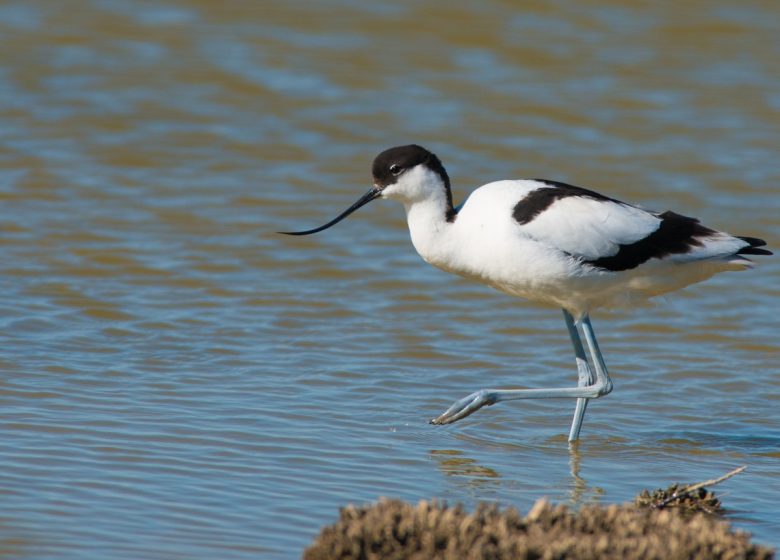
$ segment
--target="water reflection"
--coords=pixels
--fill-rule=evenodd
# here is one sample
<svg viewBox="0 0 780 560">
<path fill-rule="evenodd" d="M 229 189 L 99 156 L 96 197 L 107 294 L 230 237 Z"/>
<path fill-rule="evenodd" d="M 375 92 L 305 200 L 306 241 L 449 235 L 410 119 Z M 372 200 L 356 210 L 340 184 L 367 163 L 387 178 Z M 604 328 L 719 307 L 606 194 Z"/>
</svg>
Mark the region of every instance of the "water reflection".
<svg viewBox="0 0 780 560">
<path fill-rule="evenodd" d="M 455 479 L 457 484 L 466 489 L 480 489 L 484 491 L 490 488 L 499 496 L 506 495 L 505 490 L 522 484 L 522 480 L 510 480 L 498 470 L 480 463 L 477 459 L 467 456 L 462 449 L 437 449 L 430 451 L 430 457 L 435 461 L 444 476 Z M 582 462 L 587 460 L 587 454 L 584 458 L 579 441 L 568 445 L 569 463 L 569 475 L 555 481 L 547 479 L 546 484 L 551 488 L 558 488 L 562 494 L 551 498 L 568 502 L 570 506 L 576 508 L 588 503 L 598 501 L 606 494 L 606 490 L 601 486 L 589 484 L 582 474 Z"/>
<path fill-rule="evenodd" d="M 440 470 L 446 477 L 457 477 L 463 480 L 463 484 L 468 487 L 475 488 L 479 488 L 488 485 L 496 487 L 500 486 L 500 475 L 495 469 L 479 464 L 476 459 L 465 457 L 461 450 L 444 449 L 442 450 L 431 450 L 430 455 L 438 464 Z"/>
<path fill-rule="evenodd" d="M 569 490 L 568 497 L 570 505 L 576 508 L 590 502 L 597 502 L 606 492 L 604 488 L 596 486 L 590 486 L 587 482 L 581 475 L 581 464 L 583 459 L 581 449 L 581 442 L 578 441 L 569 443 L 569 461 L 571 480 L 568 486 Z"/>
<path fill-rule="evenodd" d="M 435 2 L 252 2 L 77 0 L 6 1 L 0 5 L 0 200 L 2 204 L 0 334 L 0 485 L 9 519 L 0 532 L 33 544 L 13 555 L 64 559 L 293 558 L 342 505 L 389 495 L 406 499 L 495 500 L 525 508 L 543 494 L 558 502 L 626 501 L 642 489 L 724 472 L 745 456 L 749 471 L 729 481 L 729 506 L 744 512 L 738 526 L 779 545 L 777 314 L 779 258 L 745 274 L 724 276 L 648 310 L 605 313 L 597 318 L 617 390 L 590 406 L 583 445 L 569 452 L 566 443 L 570 403 L 505 403 L 450 429 L 433 429 L 424 422 L 457 398 L 485 385 L 541 387 L 571 379 L 570 344 L 560 332 L 559 313 L 523 304 L 426 267 L 411 248 L 401 208 L 378 205 L 321 237 L 293 244 L 274 234 L 331 215 L 370 186 L 370 159 L 386 147 L 413 141 L 429 146 L 447 160 L 456 199 L 488 179 L 538 177 L 569 181 L 658 210 L 673 208 L 733 233 L 760 235 L 780 247 L 778 139 L 777 3 L 712 0 L 681 9 L 675 4 L 586 0 L 565 5 L 491 1 L 445 10 Z"/>
</svg>

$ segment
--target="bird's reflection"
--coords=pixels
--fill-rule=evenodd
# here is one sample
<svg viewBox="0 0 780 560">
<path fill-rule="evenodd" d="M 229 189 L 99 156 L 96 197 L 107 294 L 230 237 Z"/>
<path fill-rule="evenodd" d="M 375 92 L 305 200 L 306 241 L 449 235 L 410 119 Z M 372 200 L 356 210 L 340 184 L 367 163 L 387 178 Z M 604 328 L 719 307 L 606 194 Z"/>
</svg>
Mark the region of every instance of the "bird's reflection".
<svg viewBox="0 0 780 560">
<path fill-rule="evenodd" d="M 435 449 L 430 451 L 430 457 L 436 461 L 442 473 L 458 485 L 469 490 L 501 489 L 505 490 L 511 488 L 516 489 L 522 485 L 522 481 L 512 480 L 494 468 L 483 465 L 475 458 L 466 456 L 462 450 L 450 449 Z M 542 481 L 533 485 L 540 485 L 549 487 L 548 495 L 555 501 L 555 493 L 573 508 L 578 508 L 585 504 L 599 501 L 605 493 L 604 488 L 589 484 L 586 478 L 581 475 L 583 459 L 587 460 L 578 441 L 568 445 L 569 465 L 569 475 L 557 481 Z"/>
<path fill-rule="evenodd" d="M 476 459 L 465 457 L 462 451 L 445 449 L 446 450 L 430 450 L 431 457 L 437 460 L 440 469 L 445 476 L 452 477 L 458 477 L 465 481 L 465 485 L 472 488 L 477 487 L 483 487 L 487 485 L 500 485 L 501 476 L 495 469 L 478 464 Z"/>
<path fill-rule="evenodd" d="M 569 502 L 572 507 L 577 508 L 589 502 L 598 501 L 605 492 L 603 488 L 596 486 L 590 486 L 585 478 L 580 475 L 582 456 L 580 448 L 580 441 L 576 441 L 569 444 L 568 448 L 569 452 L 569 462 L 571 478 L 568 485 L 569 489 L 568 494 Z"/>
</svg>

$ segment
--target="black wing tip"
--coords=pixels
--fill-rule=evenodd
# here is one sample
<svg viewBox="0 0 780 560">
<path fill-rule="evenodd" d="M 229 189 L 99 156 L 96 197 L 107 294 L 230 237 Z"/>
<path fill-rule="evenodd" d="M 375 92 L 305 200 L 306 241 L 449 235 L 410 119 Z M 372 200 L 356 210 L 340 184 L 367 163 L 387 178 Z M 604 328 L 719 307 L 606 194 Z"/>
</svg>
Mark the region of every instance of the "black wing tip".
<svg viewBox="0 0 780 560">
<path fill-rule="evenodd" d="M 743 236 L 738 236 L 738 238 L 750 244 L 751 247 L 761 247 L 766 245 L 766 241 L 762 239 L 753 237 Z"/>
<path fill-rule="evenodd" d="M 736 253 L 740 255 L 773 255 L 773 252 L 767 249 L 760 249 L 767 244 L 763 239 L 745 236 L 739 236 L 738 238 L 750 244 L 749 246 L 741 249 Z"/>
<path fill-rule="evenodd" d="M 736 254 L 741 255 L 761 255 L 768 256 L 773 255 L 773 252 L 769 250 L 752 247 L 748 247 L 738 251 Z"/>
</svg>

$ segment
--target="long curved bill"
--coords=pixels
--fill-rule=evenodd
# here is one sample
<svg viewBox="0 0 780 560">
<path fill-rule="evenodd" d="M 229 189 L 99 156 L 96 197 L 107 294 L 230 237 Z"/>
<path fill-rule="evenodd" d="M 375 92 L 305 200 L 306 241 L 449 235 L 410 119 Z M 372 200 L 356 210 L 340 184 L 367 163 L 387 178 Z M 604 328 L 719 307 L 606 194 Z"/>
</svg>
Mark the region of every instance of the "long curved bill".
<svg viewBox="0 0 780 560">
<path fill-rule="evenodd" d="M 312 229 L 303 231 L 291 232 L 277 232 L 282 234 L 299 236 L 313 234 L 324 230 L 336 224 L 361 207 L 381 196 L 382 190 L 376 187 L 372 187 L 371 189 L 351 206 L 334 219 L 327 223 L 319 227 Z"/>
</svg>

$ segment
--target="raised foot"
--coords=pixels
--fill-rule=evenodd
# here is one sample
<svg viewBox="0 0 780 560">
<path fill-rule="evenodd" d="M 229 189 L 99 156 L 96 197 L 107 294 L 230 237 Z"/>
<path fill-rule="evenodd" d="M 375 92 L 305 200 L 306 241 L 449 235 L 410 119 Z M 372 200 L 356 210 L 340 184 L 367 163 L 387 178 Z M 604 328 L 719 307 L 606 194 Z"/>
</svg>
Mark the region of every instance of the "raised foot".
<svg viewBox="0 0 780 560">
<path fill-rule="evenodd" d="M 497 402 L 497 396 L 495 392 L 483 389 L 457 401 L 446 411 L 438 417 L 431 420 L 430 423 L 440 425 L 453 423 L 468 416 L 483 407 L 492 405 Z"/>
</svg>

